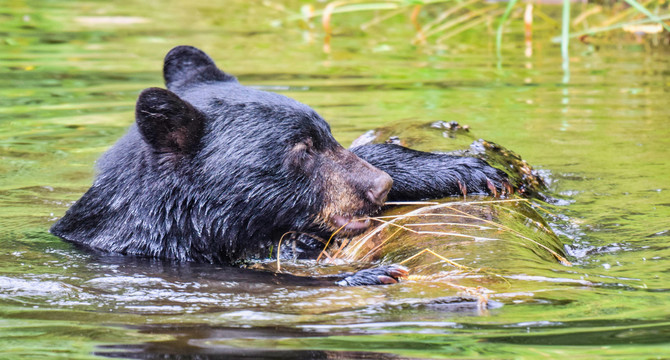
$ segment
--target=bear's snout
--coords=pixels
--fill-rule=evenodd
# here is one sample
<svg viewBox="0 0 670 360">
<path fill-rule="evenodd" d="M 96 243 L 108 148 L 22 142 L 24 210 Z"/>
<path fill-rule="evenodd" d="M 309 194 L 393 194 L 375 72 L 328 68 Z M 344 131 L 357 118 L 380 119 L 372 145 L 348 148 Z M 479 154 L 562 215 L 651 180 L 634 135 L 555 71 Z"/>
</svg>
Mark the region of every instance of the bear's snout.
<svg viewBox="0 0 670 360">
<path fill-rule="evenodd" d="M 378 170 L 378 175 L 373 179 L 371 188 L 366 192 L 367 198 L 374 204 L 379 206 L 383 205 L 386 200 L 388 194 L 393 184 L 392 178 L 386 173 Z"/>
</svg>

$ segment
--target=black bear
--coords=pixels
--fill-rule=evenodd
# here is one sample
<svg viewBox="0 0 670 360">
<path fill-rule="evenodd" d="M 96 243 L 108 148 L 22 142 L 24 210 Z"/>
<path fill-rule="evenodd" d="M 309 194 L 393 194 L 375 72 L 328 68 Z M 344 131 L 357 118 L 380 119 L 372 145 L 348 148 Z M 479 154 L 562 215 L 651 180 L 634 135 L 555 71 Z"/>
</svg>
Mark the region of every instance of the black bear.
<svg viewBox="0 0 670 360">
<path fill-rule="evenodd" d="M 239 84 L 236 78 L 218 69 L 209 56 L 194 47 L 178 46 L 166 55 L 163 71 L 167 89 L 149 88 L 140 93 L 136 106 L 136 123 L 98 162 L 98 174 L 92 186 L 51 229 L 52 233 L 69 241 L 102 251 L 167 259 L 235 265 L 249 259 L 263 259 L 276 255 L 276 245 L 281 236 L 289 231 L 325 234 L 341 229 L 340 233 L 354 235 L 365 230 L 369 224 L 364 218 L 377 212 L 387 199 L 399 200 L 437 198 L 464 193 L 500 193 L 509 187 L 506 175 L 479 159 L 421 152 L 390 144 L 367 145 L 347 150 L 333 138 L 328 124 L 310 107 L 282 95 L 253 89 Z M 346 285 L 387 282 L 403 274 L 402 268 L 392 266 L 362 271 L 359 276 L 340 283 Z"/>
</svg>

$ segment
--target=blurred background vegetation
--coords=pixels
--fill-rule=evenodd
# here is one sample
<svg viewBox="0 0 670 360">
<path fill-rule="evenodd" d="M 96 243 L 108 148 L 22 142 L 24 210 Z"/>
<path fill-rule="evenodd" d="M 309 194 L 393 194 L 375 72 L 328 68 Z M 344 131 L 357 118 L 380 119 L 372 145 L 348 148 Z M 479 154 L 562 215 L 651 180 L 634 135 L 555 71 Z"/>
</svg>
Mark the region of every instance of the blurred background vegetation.
<svg viewBox="0 0 670 360">
<path fill-rule="evenodd" d="M 670 26 L 666 24 L 670 17 L 667 0 L 582 1 L 566 0 L 521 1 L 449 0 L 395 0 L 377 1 L 355 0 L 339 0 L 327 2 L 312 2 L 301 7 L 300 13 L 289 16 L 290 20 L 302 20 L 309 28 L 316 28 L 313 19 L 318 19 L 325 34 L 324 51 L 329 53 L 331 36 L 342 30 L 337 28 L 337 20 L 343 17 L 354 17 L 356 13 L 368 13 L 368 18 L 357 27 L 364 32 L 373 27 L 386 27 L 390 18 L 405 16 L 417 33 L 410 41 L 414 44 L 430 44 L 436 46 L 442 45 L 453 37 L 469 30 L 495 32 L 498 55 L 506 28 L 523 28 L 526 42 L 531 40 L 533 32 L 555 34 L 552 40 L 567 45 L 571 39 L 578 39 L 586 43 L 597 41 L 621 41 L 620 30 L 637 38 L 643 35 L 656 35 L 670 30 Z M 654 44 L 669 44 L 670 38 L 666 36 L 652 36 Z M 561 12 L 557 13 L 556 5 L 560 5 Z"/>
</svg>

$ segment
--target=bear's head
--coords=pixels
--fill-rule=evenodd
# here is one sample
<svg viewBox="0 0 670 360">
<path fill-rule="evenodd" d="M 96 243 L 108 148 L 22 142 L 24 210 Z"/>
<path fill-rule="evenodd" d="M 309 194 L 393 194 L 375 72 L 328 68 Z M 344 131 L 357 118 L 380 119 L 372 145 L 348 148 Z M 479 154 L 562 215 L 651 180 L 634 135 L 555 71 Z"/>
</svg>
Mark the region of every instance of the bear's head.
<svg viewBox="0 0 670 360">
<path fill-rule="evenodd" d="M 164 73 L 167 89 L 149 88 L 140 94 L 136 107 L 136 126 L 99 160 L 99 176 L 90 191 L 76 203 L 51 231 L 69 240 L 105 250 L 184 260 L 202 260 L 216 262 L 234 262 L 244 258 L 268 256 L 279 237 L 287 231 L 355 234 L 369 227 L 365 217 L 377 211 L 384 202 L 392 183 L 390 176 L 369 164 L 341 146 L 332 136 L 329 125 L 310 107 L 279 94 L 266 92 L 240 85 L 234 77 L 221 71 L 205 53 L 193 47 L 181 46 L 170 51 L 165 58 Z M 97 226 L 104 230 L 99 233 L 88 228 Z"/>
</svg>

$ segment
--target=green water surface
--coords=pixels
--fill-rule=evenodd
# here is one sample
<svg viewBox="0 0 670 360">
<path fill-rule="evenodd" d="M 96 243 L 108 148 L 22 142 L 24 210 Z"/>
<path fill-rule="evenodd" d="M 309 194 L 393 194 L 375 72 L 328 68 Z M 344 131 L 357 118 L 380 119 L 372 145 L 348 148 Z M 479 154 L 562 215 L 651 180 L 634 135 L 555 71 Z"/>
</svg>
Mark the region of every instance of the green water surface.
<svg viewBox="0 0 670 360">
<path fill-rule="evenodd" d="M 669 358 L 670 350 L 670 58 L 668 49 L 630 38 L 596 47 L 572 43 L 569 76 L 562 70 L 559 45 L 548 40 L 557 30 L 537 31 L 533 57 L 524 57 L 521 29 L 512 29 L 506 37 L 501 68 L 495 56 L 494 36 L 484 28 L 464 34 L 441 46 L 412 46 L 412 26 L 402 15 L 364 34 L 356 26 L 371 17 L 370 13 L 334 18 L 337 31 L 331 55 L 321 52 L 321 30 L 310 32 L 301 22 L 278 22 L 300 8 L 301 2 L 245 1 L 6 1 L 0 2 L 0 359 L 87 359 L 113 355 L 134 358 L 178 358 L 227 356 L 233 358 Z M 230 275 L 211 266 L 166 264 L 100 256 L 82 251 L 47 233 L 48 229 L 91 184 L 95 160 L 132 124 L 135 98 L 143 88 L 162 85 L 162 57 L 172 46 L 185 44 L 201 47 L 243 83 L 290 96 L 312 106 L 331 123 L 335 137 L 345 146 L 367 130 L 383 128 L 425 150 L 449 149 L 451 140 L 425 124 L 440 120 L 470 125 L 472 137 L 491 140 L 517 152 L 547 176 L 554 202 L 541 204 L 575 266 L 567 267 L 548 260 L 517 256 L 489 257 L 487 266 L 508 279 L 484 284 L 495 291 L 490 298 L 503 305 L 483 313 L 450 310 L 423 303 L 454 292 L 442 282 L 407 282 L 387 287 L 319 288 L 274 284 L 266 277 L 257 281 L 247 275 Z"/>
</svg>

